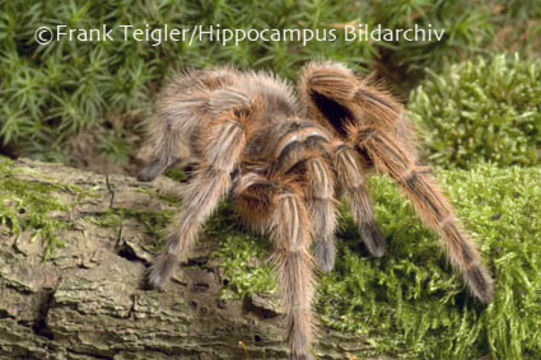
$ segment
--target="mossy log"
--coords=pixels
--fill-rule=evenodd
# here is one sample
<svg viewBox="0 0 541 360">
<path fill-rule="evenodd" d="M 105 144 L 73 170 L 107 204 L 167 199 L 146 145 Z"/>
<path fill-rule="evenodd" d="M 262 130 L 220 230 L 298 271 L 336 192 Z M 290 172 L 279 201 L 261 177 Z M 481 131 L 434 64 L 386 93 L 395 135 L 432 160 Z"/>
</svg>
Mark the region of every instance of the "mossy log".
<svg viewBox="0 0 541 360">
<path fill-rule="evenodd" d="M 7 359 L 285 359 L 286 355 L 285 333 L 279 307 L 271 305 L 275 300 L 255 295 L 240 301 L 219 301 L 219 293 L 224 281 L 218 262 L 206 256 L 216 244 L 212 238 L 203 238 L 187 263 L 182 264 L 164 292 L 146 289 L 142 280 L 154 250 L 155 235 L 147 230 L 154 220 L 138 216 L 147 212 L 173 214 L 179 206 L 174 200 L 180 187 L 178 182 L 162 176 L 151 183 L 142 183 L 128 176 L 98 174 L 55 164 L 19 160 L 9 163 L 8 177 L 12 185 L 18 182 L 35 185 L 32 190 L 65 206 L 47 212 L 53 223 L 67 225 L 51 230 L 58 246 L 43 260 L 47 239 L 31 226 L 13 232 L 14 225 L 4 218 L 0 227 L 0 358 Z M 316 351 L 322 359 L 349 359 L 348 353 L 364 352 L 371 347 L 367 338 L 340 333 L 322 328 Z M 32 211 L 4 199 L 4 206 L 15 207 L 18 217 L 28 217 L 26 224 L 31 224 Z M 116 216 L 122 212 L 135 216 Z"/>
</svg>

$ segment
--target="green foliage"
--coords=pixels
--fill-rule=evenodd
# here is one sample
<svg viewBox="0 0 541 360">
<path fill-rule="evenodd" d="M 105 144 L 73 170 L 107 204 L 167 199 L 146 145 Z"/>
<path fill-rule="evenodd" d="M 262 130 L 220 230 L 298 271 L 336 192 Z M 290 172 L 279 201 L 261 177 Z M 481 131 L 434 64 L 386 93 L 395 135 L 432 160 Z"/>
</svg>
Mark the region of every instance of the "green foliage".
<svg viewBox="0 0 541 360">
<path fill-rule="evenodd" d="M 424 228 L 408 202 L 399 194 L 395 185 L 385 178 L 373 176 L 370 180 L 377 219 L 387 240 L 386 254 L 381 259 L 370 257 L 362 244 L 349 213 L 342 210 L 342 228 L 338 237 L 338 256 L 335 270 L 321 277 L 317 302 L 318 312 L 326 325 L 343 331 L 366 335 L 374 346 L 370 353 L 398 355 L 405 358 L 424 359 L 477 359 L 486 356 L 503 359 L 537 359 L 541 356 L 541 275 L 539 268 L 541 261 L 541 198 L 540 169 L 514 167 L 504 170 L 492 165 L 482 165 L 474 170 L 439 170 L 436 175 L 456 206 L 459 215 L 472 235 L 495 279 L 495 300 L 485 307 L 467 294 L 461 276 L 453 273 L 439 247 L 437 236 Z M 255 291 L 272 292 L 276 286 L 263 259 L 269 254 L 268 242 L 232 229 L 237 219 L 227 212 L 217 216 L 209 226 L 221 243 L 221 249 L 214 255 L 224 260 L 224 271 L 236 285 L 227 285 L 228 297 L 238 297 Z"/>
<path fill-rule="evenodd" d="M 365 71 L 384 61 L 389 73 L 429 67 L 437 68 L 446 60 L 457 60 L 480 51 L 483 46 L 492 43 L 495 29 L 519 19 L 524 23 L 533 24 L 528 30 L 528 38 L 535 39 L 538 33 L 539 6 L 533 8 L 517 2 L 510 5 L 500 1 L 490 3 L 462 0 L 452 2 L 433 0 L 407 0 L 394 2 L 374 0 L 360 2 L 316 0 L 291 1 L 285 0 L 273 1 L 272 6 L 256 1 L 162 1 L 114 0 L 106 2 L 91 0 L 16 1 L 0 0 L 0 143 L 14 153 L 45 160 L 69 160 L 71 154 L 65 150 L 69 139 L 79 133 L 90 133 L 97 150 L 123 165 L 130 159 L 138 133 L 137 124 L 150 114 L 154 97 L 164 78 L 184 67 L 199 68 L 216 64 L 230 63 L 243 68 L 271 70 L 287 78 L 293 78 L 298 68 L 307 61 L 325 58 L 343 61 L 356 70 Z M 33 37 L 34 31 L 41 26 L 67 25 L 71 28 L 99 28 L 103 23 L 117 31 L 114 38 L 121 38 L 119 25 L 130 24 L 142 29 L 147 23 L 152 29 L 166 24 L 178 27 L 206 26 L 220 24 L 223 29 L 278 28 L 340 29 L 347 23 L 376 25 L 381 23 L 383 27 L 410 27 L 416 24 L 424 27 L 445 28 L 446 34 L 441 42 L 345 42 L 340 30 L 336 42 L 311 41 L 305 46 L 299 41 L 266 43 L 247 41 L 223 46 L 216 42 L 165 42 L 157 47 L 148 42 L 126 41 L 79 42 L 63 38 L 46 46 L 37 45 Z M 495 6 L 499 9 L 493 18 Z"/>
<path fill-rule="evenodd" d="M 487 62 L 482 59 L 465 62 L 446 67 L 441 75 L 429 71 L 429 76 L 411 96 L 408 107 L 412 120 L 422 128 L 423 132 L 422 140 L 432 162 L 445 166 L 467 168 L 484 161 L 488 161 L 504 166 L 516 164 L 521 165 L 530 165 L 541 164 L 541 107 L 539 103 L 541 96 L 541 64 L 521 60 L 516 56 L 511 58 L 501 55 L 493 58 Z"/>
</svg>

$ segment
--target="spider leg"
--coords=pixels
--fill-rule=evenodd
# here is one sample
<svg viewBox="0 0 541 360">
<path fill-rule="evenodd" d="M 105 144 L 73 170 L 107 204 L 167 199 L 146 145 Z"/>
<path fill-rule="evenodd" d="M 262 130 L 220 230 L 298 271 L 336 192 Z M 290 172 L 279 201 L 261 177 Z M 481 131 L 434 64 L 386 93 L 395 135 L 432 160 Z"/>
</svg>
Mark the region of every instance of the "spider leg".
<svg viewBox="0 0 541 360">
<path fill-rule="evenodd" d="M 417 162 L 417 155 L 412 140 L 413 134 L 405 116 L 405 111 L 402 105 L 380 86 L 374 85 L 370 86 L 370 80 L 357 78 L 352 71 L 339 64 L 331 63 L 312 63 L 305 67 L 299 82 L 299 89 L 309 115 L 350 144 L 355 144 L 361 157 L 372 163 L 378 170 L 388 174 L 403 188 L 413 204 L 416 211 L 426 225 L 440 233 L 446 247 L 448 256 L 454 268 L 462 272 L 466 283 L 473 294 L 483 302 L 489 302 L 493 296 L 493 283 L 488 271 L 481 265 L 480 256 L 467 234 L 461 227 L 454 213 L 454 209 L 430 177 Z"/>
<path fill-rule="evenodd" d="M 231 174 L 237 164 L 245 143 L 245 134 L 243 122 L 232 114 L 225 115 L 216 121 L 205 136 L 209 138 L 201 141 L 205 150 L 202 162 L 193 178 L 187 186 L 183 198 L 183 206 L 177 224 L 172 230 L 163 249 L 153 261 L 148 278 L 150 285 L 160 288 L 167 281 L 180 257 L 185 257 L 188 253 L 197 236 L 199 229 L 220 202 L 229 192 L 231 185 Z"/>
<path fill-rule="evenodd" d="M 314 322 L 311 304 L 314 293 L 314 261 L 309 251 L 311 234 L 308 212 L 302 199 L 302 190 L 296 188 L 279 179 L 270 182 L 261 176 L 259 180 L 253 181 L 237 190 L 236 203 L 240 214 L 247 222 L 259 225 L 259 231 L 269 233 L 274 245 L 272 259 L 276 267 L 282 303 L 286 315 L 291 360 L 314 360 L 309 351 L 314 335 Z"/>
<path fill-rule="evenodd" d="M 338 134 L 343 139 L 347 138 L 348 133 L 347 129 L 348 125 L 374 125 L 393 133 L 400 142 L 402 146 L 407 148 L 412 154 L 416 154 L 416 150 L 413 145 L 415 141 L 415 134 L 407 120 L 405 108 L 381 85 L 375 82 L 369 77 L 359 78 L 348 68 L 338 63 L 325 62 L 323 63 L 311 63 L 303 68 L 298 85 L 300 94 L 309 116 Z"/>
<path fill-rule="evenodd" d="M 465 281 L 473 295 L 483 302 L 489 302 L 493 296 L 493 283 L 488 271 L 481 263 L 480 255 L 468 235 L 462 228 L 454 212 L 453 207 L 424 168 L 416 165 L 416 157 L 401 146 L 399 141 L 392 135 L 380 130 L 368 127 L 351 130 L 351 138 L 356 140 L 359 150 L 367 156 L 373 163 L 376 169 L 387 174 L 402 187 L 425 225 L 441 234 L 451 264 L 462 273 Z"/>
<path fill-rule="evenodd" d="M 336 253 L 335 237 L 336 221 L 336 209 L 334 205 L 334 184 L 332 173 L 327 163 L 320 157 L 314 157 L 306 161 L 306 169 L 310 185 L 305 188 L 305 196 L 308 209 L 313 224 L 315 237 L 314 244 L 314 250 L 315 258 L 319 268 L 323 271 L 329 271 L 334 268 Z"/>
<path fill-rule="evenodd" d="M 361 164 L 359 157 L 354 148 L 349 145 L 341 144 L 334 149 L 333 156 L 333 162 L 335 170 L 337 174 L 338 184 L 347 195 L 347 200 L 352 212 L 354 222 L 357 224 L 359 231 L 368 249 L 372 255 L 379 257 L 383 255 L 385 247 L 385 239 L 384 239 L 374 217 L 372 202 L 365 184 L 366 179 L 364 175 L 365 170 Z"/>
<path fill-rule="evenodd" d="M 138 181 L 151 181 L 166 170 L 172 164 L 180 160 L 188 162 L 191 155 L 190 143 L 189 139 L 193 138 L 194 130 L 207 116 L 208 101 L 211 91 L 222 88 L 232 82 L 235 72 L 228 68 L 217 68 L 211 70 L 187 72 L 182 74 L 164 88 L 158 97 L 157 104 L 157 115 L 158 121 L 149 124 L 149 139 L 148 143 L 152 149 L 152 156 L 146 165 L 137 175 Z"/>
<path fill-rule="evenodd" d="M 179 160 L 184 160 L 188 158 L 190 154 L 190 151 L 185 141 L 179 133 L 175 131 L 168 131 L 164 130 L 162 134 L 155 136 L 156 141 L 153 145 L 152 156 L 149 162 L 145 166 L 137 175 L 137 179 L 140 181 L 151 181 L 161 174 L 171 165 Z"/>
</svg>

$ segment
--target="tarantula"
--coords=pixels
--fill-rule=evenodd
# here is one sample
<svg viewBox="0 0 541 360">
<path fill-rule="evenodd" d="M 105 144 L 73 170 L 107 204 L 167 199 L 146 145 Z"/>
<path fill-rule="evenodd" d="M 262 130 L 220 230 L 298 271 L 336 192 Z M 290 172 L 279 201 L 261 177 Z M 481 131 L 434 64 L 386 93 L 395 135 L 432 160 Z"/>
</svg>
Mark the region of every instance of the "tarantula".
<svg viewBox="0 0 541 360">
<path fill-rule="evenodd" d="M 344 66 L 334 63 L 311 63 L 303 69 L 298 83 L 299 101 L 290 86 L 272 75 L 261 72 L 242 72 L 226 67 L 184 73 L 166 87 L 157 100 L 158 120 L 154 125 L 150 140 L 153 145 L 152 159 L 138 175 L 139 180 L 150 181 L 176 161 L 190 159 L 195 165 L 194 175 L 184 189 L 183 206 L 177 224 L 172 230 L 165 246 L 155 259 L 149 271 L 148 280 L 152 286 L 162 288 L 180 259 L 186 257 L 196 238 L 200 228 L 223 198 L 231 197 L 241 218 L 256 231 L 269 234 L 274 244 L 273 259 L 276 265 L 281 296 L 286 316 L 291 359 L 312 359 L 311 346 L 314 336 L 314 319 L 311 306 L 314 290 L 315 273 L 314 262 L 324 271 L 332 270 L 335 260 L 336 198 L 347 197 L 355 222 L 370 253 L 378 257 L 383 255 L 385 242 L 374 218 L 373 210 L 365 179 L 367 171 L 374 169 L 389 176 L 402 188 L 425 225 L 440 234 L 452 266 L 461 272 L 471 293 L 482 302 L 489 302 L 494 294 L 490 274 L 481 264 L 480 255 L 457 219 L 452 206 L 433 181 L 427 168 L 419 163 L 412 139 L 413 132 L 406 118 L 404 107 L 386 91 L 357 76 Z"/>
</svg>

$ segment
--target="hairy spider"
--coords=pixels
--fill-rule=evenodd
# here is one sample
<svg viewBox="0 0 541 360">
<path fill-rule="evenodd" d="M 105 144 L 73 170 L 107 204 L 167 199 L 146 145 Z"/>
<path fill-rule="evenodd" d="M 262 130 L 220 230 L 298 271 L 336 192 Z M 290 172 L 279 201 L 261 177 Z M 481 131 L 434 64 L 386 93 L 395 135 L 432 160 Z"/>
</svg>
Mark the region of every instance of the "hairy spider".
<svg viewBox="0 0 541 360">
<path fill-rule="evenodd" d="M 336 199 L 345 196 L 348 200 L 353 216 L 368 250 L 375 256 L 383 256 L 384 240 L 374 218 L 372 205 L 365 183 L 366 173 L 373 168 L 388 175 L 402 188 L 425 225 L 439 233 L 451 263 L 460 272 L 473 295 L 483 302 L 491 301 L 493 291 L 492 281 L 488 272 L 481 264 L 479 254 L 456 218 L 453 208 L 432 180 L 427 168 L 419 164 L 404 108 L 385 91 L 354 75 L 349 69 L 334 63 L 311 63 L 303 69 L 298 83 L 299 102 L 290 87 L 272 75 L 260 72 L 242 72 L 226 67 L 185 73 L 166 87 L 157 100 L 158 120 L 153 126 L 150 141 L 153 145 L 153 156 L 150 162 L 138 175 L 139 180 L 150 181 L 176 161 L 189 159 L 195 166 L 194 174 L 184 190 L 182 212 L 163 249 L 153 262 L 148 275 L 149 284 L 162 288 L 181 258 L 185 259 L 196 238 L 200 228 L 223 198 L 230 196 L 243 220 L 257 231 L 270 234 L 275 247 L 273 256 L 278 274 L 281 297 L 286 315 L 291 359 L 313 359 L 310 347 L 314 337 L 314 322 L 311 305 L 314 291 L 314 269 L 310 246 L 313 236 L 315 261 L 323 271 L 332 270 L 335 260 Z"/>
</svg>

